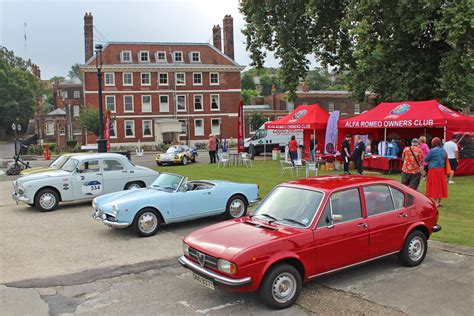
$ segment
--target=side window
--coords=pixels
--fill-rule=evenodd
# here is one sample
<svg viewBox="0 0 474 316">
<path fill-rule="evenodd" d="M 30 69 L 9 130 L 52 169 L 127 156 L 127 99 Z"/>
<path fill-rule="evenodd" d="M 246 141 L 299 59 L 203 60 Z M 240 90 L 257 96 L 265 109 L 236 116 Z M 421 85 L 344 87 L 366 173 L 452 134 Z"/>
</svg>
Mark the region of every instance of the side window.
<svg viewBox="0 0 474 316">
<path fill-rule="evenodd" d="M 331 216 L 330 205 L 329 200 L 324 209 L 317 226 L 318 228 L 321 227 L 325 227 L 330 225 L 331 223 Z"/>
<path fill-rule="evenodd" d="M 85 161 L 81 163 L 78 169 L 79 173 L 86 173 L 99 172 L 100 170 L 99 161 L 97 160 L 92 160 L 88 161 Z"/>
<path fill-rule="evenodd" d="M 403 193 L 397 189 L 390 187 L 390 189 L 392 194 L 393 200 L 395 204 L 395 209 L 400 209 L 404 207 L 405 203 L 405 197 Z"/>
<path fill-rule="evenodd" d="M 125 169 L 121 162 L 117 160 L 113 159 L 108 159 L 110 160 L 103 160 L 103 163 L 104 171 L 118 171 L 123 170 Z"/>
<path fill-rule="evenodd" d="M 407 206 L 412 206 L 414 203 L 414 197 L 412 195 L 408 194 L 407 195 Z"/>
<path fill-rule="evenodd" d="M 338 192 L 332 194 L 331 199 L 332 215 L 342 215 L 342 220 L 338 222 L 346 222 L 361 218 L 362 218 L 360 198 L 359 194 L 358 189 L 352 189 Z"/>
<path fill-rule="evenodd" d="M 363 188 L 366 205 L 367 212 L 369 217 L 391 211 L 395 209 L 393 205 L 392 196 L 391 196 L 389 187 L 385 185 L 374 185 L 372 186 L 366 186 Z"/>
</svg>

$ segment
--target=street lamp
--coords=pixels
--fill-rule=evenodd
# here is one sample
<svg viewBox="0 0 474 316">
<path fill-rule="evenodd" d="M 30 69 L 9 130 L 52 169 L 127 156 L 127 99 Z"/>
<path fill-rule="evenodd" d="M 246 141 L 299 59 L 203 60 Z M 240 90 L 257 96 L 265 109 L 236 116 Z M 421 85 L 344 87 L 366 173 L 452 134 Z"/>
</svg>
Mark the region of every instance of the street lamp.
<svg viewBox="0 0 474 316">
<path fill-rule="evenodd" d="M 97 73 L 98 85 L 98 92 L 99 104 L 98 102 L 99 110 L 99 137 L 97 140 L 98 148 L 98 152 L 107 152 L 107 141 L 104 137 L 103 116 L 102 93 L 102 59 L 101 52 L 102 54 L 103 45 L 99 44 L 95 44 L 96 62 Z"/>
<path fill-rule="evenodd" d="M 17 142 L 18 134 L 21 130 L 22 128 L 20 123 L 15 124 L 15 122 L 13 122 L 11 126 L 14 133 L 14 156 L 18 155 L 17 154 Z"/>
</svg>

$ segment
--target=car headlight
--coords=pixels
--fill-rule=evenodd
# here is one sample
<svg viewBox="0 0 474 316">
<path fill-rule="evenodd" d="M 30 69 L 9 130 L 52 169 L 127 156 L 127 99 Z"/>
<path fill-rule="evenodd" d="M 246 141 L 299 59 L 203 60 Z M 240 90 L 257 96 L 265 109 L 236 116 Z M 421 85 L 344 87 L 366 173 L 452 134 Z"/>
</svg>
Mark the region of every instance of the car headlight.
<svg viewBox="0 0 474 316">
<path fill-rule="evenodd" d="M 229 274 L 234 274 L 237 272 L 237 268 L 236 264 L 222 259 L 218 259 L 217 266 L 218 270 L 222 271 Z"/>
<path fill-rule="evenodd" d="M 175 155 L 174 157 L 175 159 L 179 159 L 179 155 Z"/>
<path fill-rule="evenodd" d="M 113 205 L 112 208 L 112 215 L 115 215 L 113 216 L 118 217 L 119 213 L 119 209 L 117 205 Z"/>
<path fill-rule="evenodd" d="M 185 255 L 189 256 L 189 246 L 187 244 L 183 242 L 182 246 L 183 248 L 183 252 Z"/>
<path fill-rule="evenodd" d="M 95 210 L 96 208 L 96 201 L 95 197 L 92 201 L 92 206 Z"/>
</svg>

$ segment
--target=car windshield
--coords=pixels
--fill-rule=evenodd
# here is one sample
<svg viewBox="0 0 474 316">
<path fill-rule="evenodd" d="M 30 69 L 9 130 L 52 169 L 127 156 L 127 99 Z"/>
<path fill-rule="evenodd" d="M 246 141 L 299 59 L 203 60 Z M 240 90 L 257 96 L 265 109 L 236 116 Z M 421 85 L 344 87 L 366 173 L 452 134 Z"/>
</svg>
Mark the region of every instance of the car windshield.
<svg viewBox="0 0 474 316">
<path fill-rule="evenodd" d="M 180 153 L 184 151 L 185 150 L 181 147 L 171 146 L 173 147 L 167 148 L 169 149 L 165 152 L 171 154 L 176 153 Z"/>
<path fill-rule="evenodd" d="M 277 222 L 280 224 L 301 227 L 306 227 L 310 225 L 319 207 L 323 197 L 323 193 L 311 190 L 284 186 L 280 186 L 273 190 L 269 195 L 252 214 L 252 216 L 260 217 L 271 222 Z"/>
<path fill-rule="evenodd" d="M 51 168 L 60 169 L 66 162 L 69 158 L 69 156 L 61 155 L 52 162 L 51 163 L 49 166 Z"/>
<path fill-rule="evenodd" d="M 175 191 L 178 187 L 183 178 L 182 176 L 174 175 L 173 174 L 161 173 L 153 183 L 152 182 L 151 188 L 168 191 Z"/>
<path fill-rule="evenodd" d="M 61 171 L 62 170 L 66 171 L 71 172 L 75 170 L 79 162 L 78 160 L 71 158 L 69 159 L 68 159 L 66 163 L 61 167 Z"/>
</svg>

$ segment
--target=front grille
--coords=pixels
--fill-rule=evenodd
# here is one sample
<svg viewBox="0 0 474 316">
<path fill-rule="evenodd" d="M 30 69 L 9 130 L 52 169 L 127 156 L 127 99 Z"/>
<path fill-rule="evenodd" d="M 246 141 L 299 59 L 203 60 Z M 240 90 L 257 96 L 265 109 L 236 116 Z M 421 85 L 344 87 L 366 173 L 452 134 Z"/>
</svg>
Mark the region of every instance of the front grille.
<svg viewBox="0 0 474 316">
<path fill-rule="evenodd" d="M 189 256 L 197 262 L 200 263 L 198 256 L 198 252 L 203 254 L 205 258 L 204 261 L 204 266 L 207 267 L 214 269 L 217 269 L 217 264 L 218 258 L 216 258 L 207 254 L 205 254 L 196 250 L 197 249 L 189 248 Z"/>
</svg>

